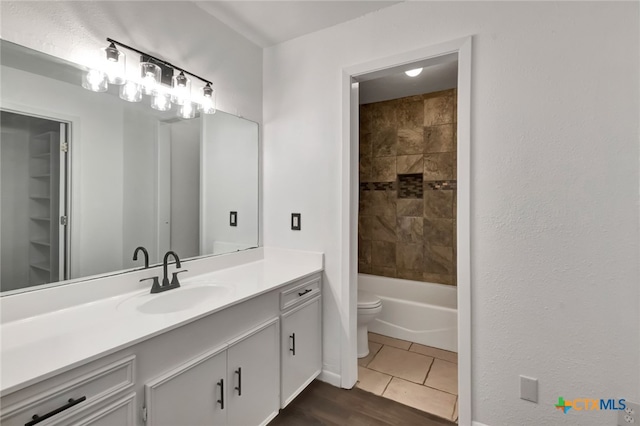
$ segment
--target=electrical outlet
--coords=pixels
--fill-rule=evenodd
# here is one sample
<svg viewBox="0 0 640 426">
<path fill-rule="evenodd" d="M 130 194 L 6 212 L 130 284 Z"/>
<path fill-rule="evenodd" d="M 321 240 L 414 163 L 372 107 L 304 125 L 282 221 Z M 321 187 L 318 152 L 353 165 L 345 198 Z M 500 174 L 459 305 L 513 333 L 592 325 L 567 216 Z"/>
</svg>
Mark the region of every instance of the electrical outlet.
<svg viewBox="0 0 640 426">
<path fill-rule="evenodd" d="M 626 406 L 625 410 L 618 411 L 618 417 L 617 426 L 626 426 L 634 424 L 640 425 L 640 404 L 628 401 L 625 401 Z"/>
</svg>

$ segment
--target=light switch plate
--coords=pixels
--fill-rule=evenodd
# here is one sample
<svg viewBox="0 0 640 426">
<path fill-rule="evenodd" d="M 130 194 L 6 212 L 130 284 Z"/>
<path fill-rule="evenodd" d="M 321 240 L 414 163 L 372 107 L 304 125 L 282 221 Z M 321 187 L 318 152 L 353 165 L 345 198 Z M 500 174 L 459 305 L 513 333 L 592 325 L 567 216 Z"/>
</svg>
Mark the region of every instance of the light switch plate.
<svg viewBox="0 0 640 426">
<path fill-rule="evenodd" d="M 299 213 L 292 213 L 291 216 L 291 229 L 294 230 L 301 230 L 301 214 Z"/>
<path fill-rule="evenodd" d="M 231 211 L 230 214 L 230 226 L 235 227 L 237 227 L 238 224 L 237 219 L 237 212 L 235 211 Z"/>
<path fill-rule="evenodd" d="M 538 402 L 538 379 L 520 375 L 520 398 L 524 400 L 530 401 L 536 403 Z"/>
</svg>

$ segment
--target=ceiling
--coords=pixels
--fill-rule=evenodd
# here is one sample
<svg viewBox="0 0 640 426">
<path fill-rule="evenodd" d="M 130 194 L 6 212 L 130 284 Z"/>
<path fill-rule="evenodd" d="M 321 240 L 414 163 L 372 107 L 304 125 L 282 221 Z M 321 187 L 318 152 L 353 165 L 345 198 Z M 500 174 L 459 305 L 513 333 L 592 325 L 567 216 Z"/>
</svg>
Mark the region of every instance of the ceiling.
<svg viewBox="0 0 640 426">
<path fill-rule="evenodd" d="M 447 59 L 446 62 L 424 67 L 421 73 L 415 77 L 409 77 L 403 72 L 420 66 L 423 64 L 416 64 L 408 65 L 392 74 L 360 82 L 359 89 L 359 103 L 364 104 L 383 101 L 428 93 L 450 89 L 457 87 L 457 71 L 458 65 L 457 56 L 454 60 Z"/>
<path fill-rule="evenodd" d="M 346 1 L 317 0 L 253 1 L 228 1 L 195 1 L 194 3 L 204 11 L 218 19 L 254 43 L 262 47 L 268 47 L 326 28 L 351 20 L 375 11 L 402 2 L 400 1 L 372 1 L 368 0 Z"/>
</svg>

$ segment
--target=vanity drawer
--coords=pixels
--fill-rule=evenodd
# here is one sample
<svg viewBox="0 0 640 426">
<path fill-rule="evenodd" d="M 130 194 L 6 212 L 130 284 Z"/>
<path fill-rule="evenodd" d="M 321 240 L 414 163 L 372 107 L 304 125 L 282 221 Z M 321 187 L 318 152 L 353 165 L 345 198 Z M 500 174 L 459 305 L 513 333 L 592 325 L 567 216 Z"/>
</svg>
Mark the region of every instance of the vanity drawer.
<svg viewBox="0 0 640 426">
<path fill-rule="evenodd" d="M 316 276 L 309 279 L 305 280 L 298 284 L 296 284 L 284 290 L 280 294 L 280 306 L 281 310 L 285 310 L 314 297 L 320 293 L 321 289 L 321 276 Z"/>
<path fill-rule="evenodd" d="M 58 410 L 58 413 L 38 423 L 38 425 L 45 425 L 72 414 L 87 407 L 133 387 L 134 381 L 134 368 L 135 354 L 107 364 L 99 361 L 88 366 L 81 367 L 46 380 L 6 396 L 2 398 L 2 408 L 0 416 L 0 423 L 4 426 L 23 426 L 32 421 L 34 415 L 43 416 Z"/>
</svg>

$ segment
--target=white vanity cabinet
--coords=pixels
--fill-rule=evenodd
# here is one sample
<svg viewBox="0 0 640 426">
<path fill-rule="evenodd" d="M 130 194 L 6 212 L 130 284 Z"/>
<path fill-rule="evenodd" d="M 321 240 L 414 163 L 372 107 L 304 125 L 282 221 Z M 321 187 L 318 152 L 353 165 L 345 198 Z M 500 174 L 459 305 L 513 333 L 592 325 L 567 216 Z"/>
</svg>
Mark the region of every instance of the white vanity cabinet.
<svg viewBox="0 0 640 426">
<path fill-rule="evenodd" d="M 320 374 L 322 366 L 322 354 L 320 277 L 315 277 L 285 291 L 281 294 L 281 307 L 286 309 L 281 315 L 282 328 L 281 337 L 281 408 L 285 407 L 315 378 Z"/>
<path fill-rule="evenodd" d="M 266 425 L 321 372 L 321 274 L 315 274 L 253 293 L 238 289 L 238 299 L 212 312 L 205 312 L 195 319 L 154 335 L 99 358 L 85 361 L 80 357 L 56 375 L 47 374 L 42 381 L 24 382 L 24 386 L 2 395 L 0 402 L 0 423 L 4 426 L 23 426 L 32 422 L 34 415 L 40 416 L 35 426 L 190 426 L 211 425 L 252 426 Z M 114 328 L 109 332 L 120 332 Z M 167 318 L 158 316 L 159 321 Z"/>
<path fill-rule="evenodd" d="M 279 407 L 279 370 L 278 319 L 276 318 L 223 345 L 199 356 L 150 382 L 145 385 L 145 400 L 147 424 L 151 426 L 200 425 L 235 425 L 240 426 L 265 424 L 277 415 Z"/>
<path fill-rule="evenodd" d="M 2 411 L 0 422 L 3 426 L 46 425 L 86 425 L 107 426 L 112 425 L 135 426 L 136 395 L 133 391 L 135 355 L 124 356 L 120 355 L 107 357 L 35 384 L 22 390 L 2 397 Z"/>
</svg>

